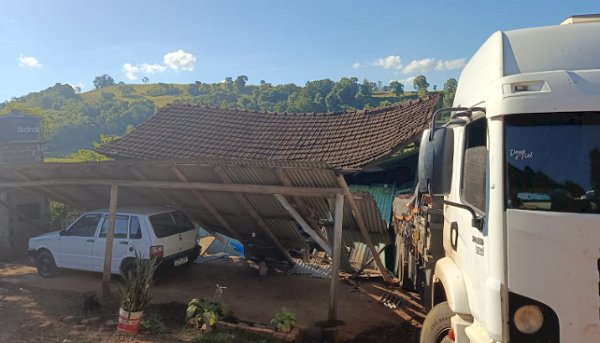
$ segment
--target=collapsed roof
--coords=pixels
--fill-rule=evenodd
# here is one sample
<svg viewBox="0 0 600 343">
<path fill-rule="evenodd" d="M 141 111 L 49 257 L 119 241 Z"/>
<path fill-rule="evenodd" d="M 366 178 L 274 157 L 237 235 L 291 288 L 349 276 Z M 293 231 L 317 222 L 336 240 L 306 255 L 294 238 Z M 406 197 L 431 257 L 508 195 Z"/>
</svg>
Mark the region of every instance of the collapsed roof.
<svg viewBox="0 0 600 343">
<path fill-rule="evenodd" d="M 99 152 L 116 159 L 213 158 L 259 160 L 292 160 L 325 162 L 328 166 L 342 169 L 351 168 L 360 168 L 390 155 L 408 142 L 413 142 L 430 123 L 433 113 L 441 99 L 441 94 L 437 93 L 424 98 L 414 100 L 402 105 L 358 111 L 329 113 L 306 113 L 296 114 L 220 109 L 180 104 L 170 105 L 161 109 L 151 118 L 126 136 L 98 148 Z"/>
</svg>

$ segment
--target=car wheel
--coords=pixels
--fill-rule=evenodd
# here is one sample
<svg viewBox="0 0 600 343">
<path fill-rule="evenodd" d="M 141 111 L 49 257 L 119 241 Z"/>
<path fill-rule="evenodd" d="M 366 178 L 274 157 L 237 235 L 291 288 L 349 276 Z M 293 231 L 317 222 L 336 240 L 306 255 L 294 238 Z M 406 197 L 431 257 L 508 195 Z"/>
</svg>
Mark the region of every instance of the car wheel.
<svg viewBox="0 0 600 343">
<path fill-rule="evenodd" d="M 49 251 L 43 250 L 37 255 L 36 264 L 38 272 L 42 277 L 47 278 L 51 278 L 55 276 L 57 271 L 57 267 L 54 259 L 52 255 Z"/>
<path fill-rule="evenodd" d="M 423 324 L 420 337 L 420 343 L 452 343 L 452 340 L 448 336 L 451 326 L 450 318 L 455 314 L 451 311 L 447 302 L 443 302 L 431 308 L 433 309 L 428 314 Z"/>
<path fill-rule="evenodd" d="M 124 279 L 127 279 L 127 275 L 132 271 L 134 270 L 136 266 L 135 264 L 135 260 L 131 259 L 126 259 L 128 260 L 123 261 L 120 269 L 121 273 L 121 277 Z"/>
</svg>

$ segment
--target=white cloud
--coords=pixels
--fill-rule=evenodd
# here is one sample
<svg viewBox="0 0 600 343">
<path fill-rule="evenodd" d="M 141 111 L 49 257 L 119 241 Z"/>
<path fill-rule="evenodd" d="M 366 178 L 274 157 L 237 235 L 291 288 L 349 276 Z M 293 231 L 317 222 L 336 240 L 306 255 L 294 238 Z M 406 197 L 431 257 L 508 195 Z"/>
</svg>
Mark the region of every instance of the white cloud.
<svg viewBox="0 0 600 343">
<path fill-rule="evenodd" d="M 158 64 L 148 64 L 144 63 L 144 64 L 139 65 L 139 68 L 146 73 L 150 74 L 154 74 L 160 72 L 164 72 L 167 68 L 166 66 Z"/>
<path fill-rule="evenodd" d="M 421 73 L 432 71 L 446 71 L 463 68 L 466 63 L 466 58 L 461 58 L 450 60 L 442 60 L 434 58 L 426 58 L 418 60 L 412 60 L 409 64 L 405 65 L 402 64 L 400 56 L 391 55 L 389 56 L 377 59 L 373 63 L 373 65 L 386 69 L 391 69 L 396 70 L 404 74 Z M 355 65 L 360 66 L 360 64 L 356 63 L 353 66 L 356 70 Z"/>
<path fill-rule="evenodd" d="M 128 79 L 131 80 L 137 80 L 137 73 L 138 73 L 140 69 L 138 66 L 130 64 L 131 63 L 125 63 L 123 66 L 123 71 Z"/>
<path fill-rule="evenodd" d="M 173 52 L 170 52 L 164 55 L 164 64 L 172 69 L 177 70 L 191 71 L 194 69 L 196 62 L 196 57 L 192 54 L 181 49 Z"/>
<path fill-rule="evenodd" d="M 178 71 L 180 70 L 187 71 L 191 71 L 194 69 L 196 62 L 196 57 L 190 53 L 184 51 L 181 49 L 176 51 L 167 53 L 164 56 L 164 64 L 154 63 L 153 64 L 147 63 L 138 64 L 126 63 L 124 64 L 122 69 L 126 77 L 130 80 L 137 80 L 140 73 L 151 74 L 161 73 L 170 69 Z"/>
<path fill-rule="evenodd" d="M 19 66 L 23 67 L 38 68 L 42 67 L 42 66 L 36 58 L 31 56 L 25 56 L 21 54 L 18 59 L 19 61 Z"/>
<path fill-rule="evenodd" d="M 422 73 L 425 72 L 432 70 L 435 68 L 435 59 L 431 58 L 426 58 L 424 59 L 418 60 L 414 60 L 405 67 L 403 68 L 402 72 L 405 74 L 413 73 L 418 72 Z"/>
<path fill-rule="evenodd" d="M 376 66 L 384 67 L 382 68 L 386 69 L 401 69 L 402 67 L 401 60 L 400 56 L 397 56 L 391 55 L 386 57 L 375 60 L 373 64 Z"/>
<path fill-rule="evenodd" d="M 439 60 L 435 69 L 437 71 L 444 71 L 463 68 L 465 66 L 466 60 L 465 58 L 459 58 L 461 59 L 447 60 Z"/>
<path fill-rule="evenodd" d="M 357 69 L 361 67 L 361 64 L 359 62 L 355 62 L 357 63 L 352 64 L 352 68 L 355 69 Z"/>
</svg>

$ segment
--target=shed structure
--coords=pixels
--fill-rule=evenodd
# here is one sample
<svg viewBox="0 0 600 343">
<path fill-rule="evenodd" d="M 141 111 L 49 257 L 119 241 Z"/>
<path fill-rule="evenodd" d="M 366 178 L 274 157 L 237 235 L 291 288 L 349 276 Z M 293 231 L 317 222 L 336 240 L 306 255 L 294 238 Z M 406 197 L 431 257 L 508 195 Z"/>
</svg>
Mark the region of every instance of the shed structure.
<svg viewBox="0 0 600 343">
<path fill-rule="evenodd" d="M 290 252 L 307 249 L 310 243 L 328 253 L 333 261 L 332 275 L 337 275 L 341 261 L 347 260 L 347 252 L 342 250 L 342 241 L 347 246 L 358 240 L 367 246 L 386 281 L 392 281 L 392 277 L 383 265 L 374 243 L 390 243 L 386 225 L 381 215 L 375 214 L 376 202 L 368 193 L 352 193 L 346 180 L 361 173 L 379 174 L 411 144 L 417 142 L 421 133 L 428 125 L 442 97 L 439 93 L 403 105 L 364 111 L 313 114 L 283 114 L 215 109 L 186 105 L 172 105 L 165 107 L 127 136 L 100 147 L 98 151 L 115 159 L 109 162 L 63 164 L 57 163 L 22 164 L 0 167 L 0 189 L 20 189 L 43 194 L 48 197 L 86 209 L 106 207 L 109 198 L 111 217 L 106 248 L 104 283 L 108 285 L 116 205 L 170 204 L 181 208 L 205 229 L 233 237 L 260 254 L 276 256 L 294 262 Z M 335 297 L 338 277 L 332 277 L 331 290 L 330 319 L 336 319 Z"/>
</svg>

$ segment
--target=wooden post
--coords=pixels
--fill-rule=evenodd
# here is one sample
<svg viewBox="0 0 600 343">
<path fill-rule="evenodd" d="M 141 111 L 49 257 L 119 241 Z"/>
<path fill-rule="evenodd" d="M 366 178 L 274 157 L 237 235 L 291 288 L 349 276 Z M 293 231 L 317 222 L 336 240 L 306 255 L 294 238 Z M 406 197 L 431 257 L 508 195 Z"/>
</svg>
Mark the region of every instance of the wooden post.
<svg viewBox="0 0 600 343">
<path fill-rule="evenodd" d="M 392 278 L 382 262 L 379 255 L 376 250 L 366 227 L 366 225 L 361 213 L 355 201 L 343 176 L 339 174 L 338 179 L 338 183 L 344 191 L 345 197 L 349 204 L 351 208 L 354 217 L 357 223 L 358 227 L 367 246 L 371 253 L 378 268 L 384 279 L 387 283 L 394 283 L 394 279 Z"/>
<path fill-rule="evenodd" d="M 292 216 L 305 232 L 309 234 L 315 241 L 327 254 L 333 258 L 332 253 L 331 247 L 316 233 L 302 217 L 291 205 L 283 196 L 279 194 L 275 194 L 275 196 L 281 204 L 290 214 Z"/>
<path fill-rule="evenodd" d="M 111 187 L 110 201 L 109 208 L 109 222 L 108 231 L 106 239 L 105 253 L 103 274 L 102 279 L 102 283 L 103 297 L 106 298 L 110 296 L 111 292 L 110 286 L 112 257 L 113 243 L 114 232 L 116 219 L 116 214 L 118 199 L 118 186 L 113 184 Z"/>
<path fill-rule="evenodd" d="M 344 196 L 340 194 L 336 195 L 335 208 L 334 226 L 333 249 L 333 262 L 331 275 L 330 292 L 330 300 L 329 305 L 328 320 L 333 323 L 337 320 L 337 297 L 339 285 L 339 276 L 341 251 L 342 239 L 343 210 L 344 202 Z"/>
</svg>

